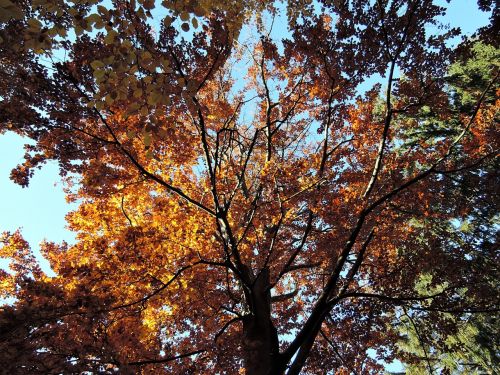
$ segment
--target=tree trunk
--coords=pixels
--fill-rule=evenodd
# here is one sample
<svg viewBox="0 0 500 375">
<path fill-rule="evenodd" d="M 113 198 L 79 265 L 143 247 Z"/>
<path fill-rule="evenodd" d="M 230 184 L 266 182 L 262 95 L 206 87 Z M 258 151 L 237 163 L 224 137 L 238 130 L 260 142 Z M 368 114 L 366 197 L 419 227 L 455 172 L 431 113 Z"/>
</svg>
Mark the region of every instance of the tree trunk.
<svg viewBox="0 0 500 375">
<path fill-rule="evenodd" d="M 273 364 L 279 354 L 279 348 L 277 331 L 271 319 L 271 299 L 269 287 L 269 270 L 265 267 L 257 277 L 252 288 L 250 306 L 250 313 L 243 318 L 243 336 L 244 364 L 247 375 L 268 375 Z"/>
</svg>

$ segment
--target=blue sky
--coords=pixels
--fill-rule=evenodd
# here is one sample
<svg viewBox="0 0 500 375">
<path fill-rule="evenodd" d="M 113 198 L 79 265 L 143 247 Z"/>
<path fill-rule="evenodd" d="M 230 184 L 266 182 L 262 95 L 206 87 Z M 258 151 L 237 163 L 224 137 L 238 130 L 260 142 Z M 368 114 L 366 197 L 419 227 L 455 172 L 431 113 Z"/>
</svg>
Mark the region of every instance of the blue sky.
<svg viewBox="0 0 500 375">
<path fill-rule="evenodd" d="M 73 241 L 73 233 L 65 229 L 65 216 L 67 212 L 75 207 L 66 202 L 59 176 L 57 162 L 50 162 L 34 175 L 28 188 L 23 188 L 9 180 L 10 170 L 23 161 L 24 150 L 23 146 L 26 142 L 20 137 L 12 133 L 8 133 L 0 136 L 0 232 L 11 231 L 21 228 L 23 234 L 38 255 L 38 244 L 44 239 L 56 242 L 67 241 Z M 43 263 L 43 258 L 39 258 Z"/>
</svg>

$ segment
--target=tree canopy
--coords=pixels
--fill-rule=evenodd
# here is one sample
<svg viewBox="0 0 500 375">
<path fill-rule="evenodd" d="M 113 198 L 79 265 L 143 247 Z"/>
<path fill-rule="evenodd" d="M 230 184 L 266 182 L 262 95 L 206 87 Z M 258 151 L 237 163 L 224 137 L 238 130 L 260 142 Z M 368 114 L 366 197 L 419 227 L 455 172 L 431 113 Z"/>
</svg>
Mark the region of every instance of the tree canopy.
<svg viewBox="0 0 500 375">
<path fill-rule="evenodd" d="M 11 179 L 26 188 L 33 174 L 49 160 L 58 161 L 68 198 L 79 207 L 67 216 L 68 227 L 77 234 L 74 244 L 45 242 L 40 247 L 53 272 L 41 269 L 20 231 L 3 233 L 0 239 L 0 258 L 9 259 L 8 269 L 0 269 L 0 362 L 8 373 L 297 374 L 376 374 L 395 358 L 405 364 L 410 373 L 494 373 L 499 370 L 498 171 L 499 52 L 497 42 L 498 12 L 492 1 L 480 0 L 477 7 L 491 12 L 490 25 L 456 45 L 461 31 L 440 23 L 447 9 L 433 0 L 319 1 L 272 1 L 36 0 L 0 0 L 0 132 L 14 132 L 28 139 L 24 161 L 12 171 Z"/>
</svg>

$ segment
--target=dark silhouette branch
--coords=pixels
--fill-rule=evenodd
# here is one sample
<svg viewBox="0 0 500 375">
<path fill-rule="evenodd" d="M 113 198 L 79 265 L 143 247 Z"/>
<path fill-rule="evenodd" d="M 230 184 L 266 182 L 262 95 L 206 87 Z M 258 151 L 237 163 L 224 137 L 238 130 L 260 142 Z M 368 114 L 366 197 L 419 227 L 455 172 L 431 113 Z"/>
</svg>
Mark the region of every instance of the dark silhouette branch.
<svg viewBox="0 0 500 375">
<path fill-rule="evenodd" d="M 206 349 L 200 349 L 202 350 L 197 350 L 173 356 L 163 358 L 144 360 L 136 361 L 127 363 L 127 365 L 132 366 L 141 366 L 151 364 L 161 364 L 171 362 L 180 359 L 192 356 L 206 352 Z"/>
</svg>

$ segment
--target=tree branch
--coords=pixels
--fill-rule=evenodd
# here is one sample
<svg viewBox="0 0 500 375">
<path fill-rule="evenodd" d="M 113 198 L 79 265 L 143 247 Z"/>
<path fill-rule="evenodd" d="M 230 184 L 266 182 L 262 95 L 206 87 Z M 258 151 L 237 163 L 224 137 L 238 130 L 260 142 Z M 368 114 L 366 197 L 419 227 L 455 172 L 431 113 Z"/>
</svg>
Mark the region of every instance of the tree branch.
<svg viewBox="0 0 500 375">
<path fill-rule="evenodd" d="M 155 359 L 136 361 L 127 363 L 127 365 L 134 366 L 141 366 L 151 364 L 158 364 L 171 362 L 175 360 L 184 358 L 199 354 L 208 351 L 205 349 L 200 349 L 202 350 L 197 350 L 181 354 L 174 356 L 167 357 Z"/>
</svg>

